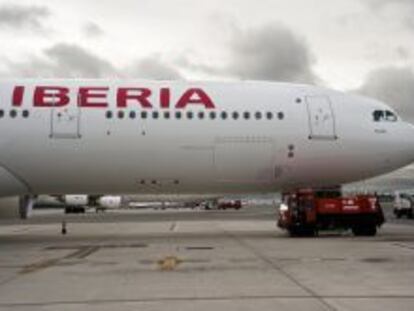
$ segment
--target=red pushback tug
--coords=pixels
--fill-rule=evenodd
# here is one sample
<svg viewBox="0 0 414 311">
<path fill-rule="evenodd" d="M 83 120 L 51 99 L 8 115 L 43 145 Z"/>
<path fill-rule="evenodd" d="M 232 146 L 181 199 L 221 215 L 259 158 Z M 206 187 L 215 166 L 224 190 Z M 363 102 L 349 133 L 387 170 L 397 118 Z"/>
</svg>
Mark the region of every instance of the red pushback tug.
<svg viewBox="0 0 414 311">
<path fill-rule="evenodd" d="M 385 221 L 383 213 L 377 197 L 373 195 L 360 195 L 343 197 L 340 190 L 318 191 L 307 189 L 283 194 L 283 199 L 279 210 L 278 225 L 279 227 L 287 230 L 291 236 L 314 236 L 321 230 L 351 229 L 355 236 L 374 236 L 378 229 Z"/>
</svg>

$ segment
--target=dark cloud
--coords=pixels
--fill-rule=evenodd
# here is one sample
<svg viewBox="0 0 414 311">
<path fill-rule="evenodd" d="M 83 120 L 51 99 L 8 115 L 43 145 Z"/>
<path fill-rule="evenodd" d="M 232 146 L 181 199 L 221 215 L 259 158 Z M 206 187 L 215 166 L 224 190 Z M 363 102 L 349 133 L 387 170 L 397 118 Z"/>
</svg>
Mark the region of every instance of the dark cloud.
<svg viewBox="0 0 414 311">
<path fill-rule="evenodd" d="M 388 68 L 383 68 L 372 71 L 363 85 L 357 92 L 376 98 L 385 102 L 396 109 L 403 118 L 408 121 L 414 122 L 414 73 L 412 69 L 407 67 L 399 68 L 390 67 Z"/>
<path fill-rule="evenodd" d="M 85 36 L 90 37 L 99 37 L 103 35 L 104 33 L 103 29 L 96 23 L 94 22 L 89 22 L 83 26 L 82 30 Z"/>
<path fill-rule="evenodd" d="M 67 73 L 71 76 L 90 77 L 102 77 L 115 74 L 116 71 L 112 65 L 107 61 L 91 53 L 85 49 L 77 45 L 71 44 L 60 43 L 45 51 L 45 53 L 54 64 L 57 70 L 56 74 L 59 74 L 60 72 Z"/>
<path fill-rule="evenodd" d="M 4 72 L 0 72 L 0 77 L 9 77 L 18 78 L 22 77 L 55 78 L 117 78 L 122 77 L 163 80 L 171 80 L 182 79 L 180 73 L 173 67 L 163 62 L 159 56 L 151 56 L 140 60 L 122 70 L 118 69 L 108 61 L 90 52 L 84 48 L 74 44 L 59 43 L 49 48 L 44 50 L 42 55 L 33 57 L 26 61 L 16 62 L 5 61 L 6 69 Z"/>
<path fill-rule="evenodd" d="M 288 29 L 279 25 L 268 25 L 263 27 L 243 30 L 233 26 L 230 39 L 226 48 L 229 57 L 227 63 L 221 67 L 212 65 L 193 62 L 188 58 L 182 57 L 177 61 L 177 64 L 189 70 L 198 71 L 211 75 L 230 77 L 234 77 L 245 80 L 261 80 L 295 82 L 314 83 L 319 81 L 312 69 L 314 58 L 303 38 L 296 35 Z"/>
<path fill-rule="evenodd" d="M 44 19 L 50 16 L 50 12 L 48 8 L 43 6 L 25 6 L 10 4 L 0 6 L 0 27 L 4 27 L 22 30 L 38 31 L 43 29 L 42 23 Z"/>
<path fill-rule="evenodd" d="M 126 72 L 129 77 L 134 78 L 152 79 L 159 80 L 177 80 L 183 78 L 177 69 L 166 63 L 162 61 L 161 57 L 157 55 L 153 55 L 138 61 L 127 69 Z"/>
<path fill-rule="evenodd" d="M 27 61 L 19 62 L 7 62 L 8 70 L 2 74 L 2 76 L 19 77 L 45 77 L 74 78 L 78 77 L 87 78 L 111 77 L 118 75 L 116 69 L 107 61 L 77 45 L 63 43 L 59 43 L 45 50 L 43 57 L 33 57 Z"/>
<path fill-rule="evenodd" d="M 313 63 L 313 58 L 304 40 L 296 35 L 288 29 L 277 25 L 270 25 L 261 28 L 235 32 L 230 44 L 231 60 L 228 70 L 229 73 L 243 79 L 268 80 L 272 80 L 296 82 L 315 82 L 316 78 L 311 68 Z"/>
</svg>

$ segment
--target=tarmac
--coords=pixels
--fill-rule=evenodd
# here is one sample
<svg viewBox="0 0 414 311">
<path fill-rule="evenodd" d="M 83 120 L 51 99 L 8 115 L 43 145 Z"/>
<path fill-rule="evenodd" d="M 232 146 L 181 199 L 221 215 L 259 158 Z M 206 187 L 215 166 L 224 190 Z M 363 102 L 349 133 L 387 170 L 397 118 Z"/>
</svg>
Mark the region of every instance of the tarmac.
<svg viewBox="0 0 414 311">
<path fill-rule="evenodd" d="M 0 221 L 0 310 L 214 310 L 414 310 L 414 220 L 394 220 L 388 212 L 389 221 L 380 229 L 377 237 L 355 237 L 347 232 L 330 232 L 315 238 L 291 238 L 276 227 L 274 210 L 268 206 L 233 211 L 169 210 L 111 211 L 107 213 L 65 216 L 58 210 L 37 211 L 29 221 L 9 220 Z M 67 234 L 61 232 L 62 220 L 66 221 Z"/>
</svg>

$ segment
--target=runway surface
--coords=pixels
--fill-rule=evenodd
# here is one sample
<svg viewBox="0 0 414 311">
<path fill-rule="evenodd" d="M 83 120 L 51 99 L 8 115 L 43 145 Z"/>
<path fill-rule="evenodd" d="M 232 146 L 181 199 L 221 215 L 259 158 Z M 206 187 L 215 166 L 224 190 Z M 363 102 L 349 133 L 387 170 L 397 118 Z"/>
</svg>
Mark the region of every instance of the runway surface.
<svg viewBox="0 0 414 311">
<path fill-rule="evenodd" d="M 244 310 L 414 310 L 414 221 L 389 219 L 376 237 L 354 237 L 348 233 L 329 233 L 316 238 L 291 238 L 275 227 L 274 210 L 268 207 L 231 211 L 170 210 L 162 211 L 115 211 L 103 215 L 91 213 L 66 217 L 59 210 L 38 211 L 28 222 L 5 220 L 0 221 L 0 310 Z M 67 235 L 61 235 L 61 219 L 67 220 Z"/>
</svg>

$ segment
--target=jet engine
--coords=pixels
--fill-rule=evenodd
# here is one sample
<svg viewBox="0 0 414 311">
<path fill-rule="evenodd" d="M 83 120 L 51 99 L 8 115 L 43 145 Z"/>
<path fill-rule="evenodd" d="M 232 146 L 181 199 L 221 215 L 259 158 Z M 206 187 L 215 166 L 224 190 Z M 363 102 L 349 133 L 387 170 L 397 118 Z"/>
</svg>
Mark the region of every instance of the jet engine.
<svg viewBox="0 0 414 311">
<path fill-rule="evenodd" d="M 65 205 L 70 206 L 84 206 L 88 205 L 89 200 L 88 199 L 88 195 L 65 195 L 64 197 L 64 201 Z"/>
<path fill-rule="evenodd" d="M 115 209 L 120 208 L 122 204 L 122 200 L 121 196 L 101 196 L 97 201 L 99 207 L 103 209 Z"/>
</svg>

